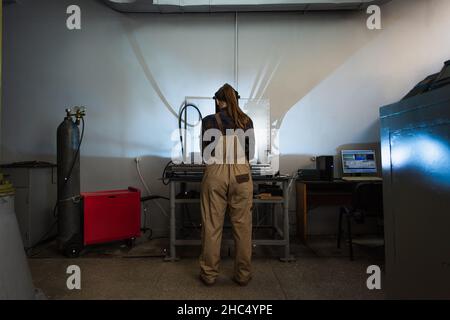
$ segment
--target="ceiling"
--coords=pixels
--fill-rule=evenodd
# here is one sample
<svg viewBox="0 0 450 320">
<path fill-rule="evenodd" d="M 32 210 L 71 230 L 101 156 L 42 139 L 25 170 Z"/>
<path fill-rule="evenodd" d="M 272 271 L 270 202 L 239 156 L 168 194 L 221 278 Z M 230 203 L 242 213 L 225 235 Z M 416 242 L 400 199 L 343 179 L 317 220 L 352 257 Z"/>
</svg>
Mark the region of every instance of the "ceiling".
<svg viewBox="0 0 450 320">
<path fill-rule="evenodd" d="M 303 12 L 314 11 L 358 10 L 364 10 L 370 5 L 375 4 L 380 5 L 392 0 L 239 0 L 142 0 L 103 0 L 107 5 L 116 10 L 121 12 L 176 13 L 180 13 L 239 12 L 271 12 L 276 11 L 280 12 L 297 11 Z"/>
</svg>

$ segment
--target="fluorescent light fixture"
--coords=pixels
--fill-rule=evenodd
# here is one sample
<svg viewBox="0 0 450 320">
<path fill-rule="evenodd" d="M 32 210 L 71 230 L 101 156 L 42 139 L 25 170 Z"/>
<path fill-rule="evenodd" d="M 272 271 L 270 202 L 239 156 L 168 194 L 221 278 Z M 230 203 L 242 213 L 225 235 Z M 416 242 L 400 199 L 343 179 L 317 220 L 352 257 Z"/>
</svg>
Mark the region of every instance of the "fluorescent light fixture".
<svg viewBox="0 0 450 320">
<path fill-rule="evenodd" d="M 114 3 L 123 4 L 131 4 L 136 2 L 136 0 L 107 0 Z"/>
</svg>

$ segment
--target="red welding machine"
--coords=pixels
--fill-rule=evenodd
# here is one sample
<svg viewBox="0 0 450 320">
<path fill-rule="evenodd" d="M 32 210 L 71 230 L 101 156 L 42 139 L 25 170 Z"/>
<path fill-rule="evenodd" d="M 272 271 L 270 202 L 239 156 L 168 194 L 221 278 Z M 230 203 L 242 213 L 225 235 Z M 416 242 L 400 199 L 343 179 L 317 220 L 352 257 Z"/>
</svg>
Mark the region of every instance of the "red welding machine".
<svg viewBox="0 0 450 320">
<path fill-rule="evenodd" d="M 82 193 L 84 209 L 84 245 L 88 245 L 123 240 L 131 240 L 140 236 L 141 220 L 141 195 L 140 190 L 129 187 L 128 190 L 119 190 Z"/>
</svg>

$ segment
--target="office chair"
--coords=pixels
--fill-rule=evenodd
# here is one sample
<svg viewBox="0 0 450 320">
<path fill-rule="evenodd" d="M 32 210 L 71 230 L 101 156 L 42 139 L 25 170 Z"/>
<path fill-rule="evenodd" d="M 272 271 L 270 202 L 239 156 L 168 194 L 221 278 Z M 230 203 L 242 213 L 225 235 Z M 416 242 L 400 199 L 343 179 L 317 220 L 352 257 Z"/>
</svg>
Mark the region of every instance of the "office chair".
<svg viewBox="0 0 450 320">
<path fill-rule="evenodd" d="M 381 222 L 383 219 L 383 207 L 382 184 L 381 182 L 364 182 L 356 185 L 352 195 L 352 205 L 349 207 L 341 207 L 340 209 L 337 242 L 337 247 L 340 248 L 342 232 L 342 224 L 343 216 L 346 216 L 347 228 L 347 234 L 349 245 L 349 252 L 350 260 L 354 261 L 352 226 L 352 222 L 356 222 L 358 224 L 365 224 L 366 218 L 371 217 L 378 218 Z M 383 237 L 383 245 L 384 243 L 384 235 Z"/>
</svg>

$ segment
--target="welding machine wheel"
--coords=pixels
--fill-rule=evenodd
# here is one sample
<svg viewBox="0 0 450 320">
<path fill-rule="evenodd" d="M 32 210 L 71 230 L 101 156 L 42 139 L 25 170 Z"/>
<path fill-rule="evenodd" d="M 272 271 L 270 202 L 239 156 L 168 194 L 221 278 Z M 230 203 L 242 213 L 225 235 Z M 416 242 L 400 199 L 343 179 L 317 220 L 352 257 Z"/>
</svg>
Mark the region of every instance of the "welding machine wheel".
<svg viewBox="0 0 450 320">
<path fill-rule="evenodd" d="M 69 258 L 75 258 L 79 257 L 80 253 L 82 249 L 82 245 L 79 243 L 70 243 L 68 244 L 67 244 L 64 251 L 64 255 Z"/>
<path fill-rule="evenodd" d="M 129 249 L 130 247 L 130 249 L 134 247 L 135 243 L 135 238 L 129 238 L 131 239 L 127 239 L 125 240 L 125 244 Z"/>
</svg>

